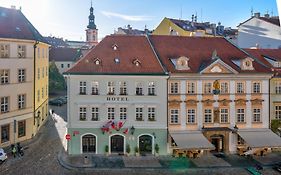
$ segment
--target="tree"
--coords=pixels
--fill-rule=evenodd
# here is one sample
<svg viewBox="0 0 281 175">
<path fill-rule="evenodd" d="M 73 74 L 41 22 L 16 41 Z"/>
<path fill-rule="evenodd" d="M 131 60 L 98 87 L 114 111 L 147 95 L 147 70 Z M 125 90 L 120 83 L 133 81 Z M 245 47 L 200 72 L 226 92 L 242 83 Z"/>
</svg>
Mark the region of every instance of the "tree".
<svg viewBox="0 0 281 175">
<path fill-rule="evenodd" d="M 66 89 L 66 84 L 63 76 L 59 73 L 58 69 L 55 64 L 54 61 L 52 61 L 49 66 L 49 93 L 55 93 L 57 91 L 61 91 Z"/>
</svg>

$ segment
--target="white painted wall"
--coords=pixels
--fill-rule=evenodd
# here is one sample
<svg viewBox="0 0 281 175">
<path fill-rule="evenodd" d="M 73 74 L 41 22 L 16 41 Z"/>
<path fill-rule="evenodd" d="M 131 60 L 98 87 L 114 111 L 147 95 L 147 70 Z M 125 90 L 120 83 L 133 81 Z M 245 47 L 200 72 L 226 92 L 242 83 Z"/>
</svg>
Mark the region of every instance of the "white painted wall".
<svg viewBox="0 0 281 175">
<path fill-rule="evenodd" d="M 76 62 L 66 61 L 56 61 L 55 64 L 59 71 L 60 74 L 61 72 L 61 74 L 65 72 L 72 67 L 75 63 Z M 63 69 L 62 66 L 61 65 L 63 65 Z M 68 66 L 69 63 L 69 68 Z"/>
</svg>

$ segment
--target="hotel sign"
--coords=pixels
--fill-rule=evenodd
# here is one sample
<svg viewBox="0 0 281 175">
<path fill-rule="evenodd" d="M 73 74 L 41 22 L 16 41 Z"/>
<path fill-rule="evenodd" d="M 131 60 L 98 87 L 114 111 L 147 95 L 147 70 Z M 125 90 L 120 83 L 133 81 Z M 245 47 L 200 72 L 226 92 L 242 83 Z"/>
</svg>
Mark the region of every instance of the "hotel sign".
<svg viewBox="0 0 281 175">
<path fill-rule="evenodd" d="M 129 97 L 106 97 L 106 101 L 129 101 L 128 98 Z"/>
</svg>

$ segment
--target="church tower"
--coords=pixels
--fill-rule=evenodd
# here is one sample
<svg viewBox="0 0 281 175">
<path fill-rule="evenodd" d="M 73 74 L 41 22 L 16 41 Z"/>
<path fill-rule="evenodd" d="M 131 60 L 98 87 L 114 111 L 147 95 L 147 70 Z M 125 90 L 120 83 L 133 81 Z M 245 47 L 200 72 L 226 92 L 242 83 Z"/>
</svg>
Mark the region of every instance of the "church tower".
<svg viewBox="0 0 281 175">
<path fill-rule="evenodd" d="M 90 14 L 88 18 L 89 18 L 89 23 L 86 30 L 86 41 L 90 46 L 94 46 L 97 45 L 98 41 L 98 29 L 96 28 L 95 21 L 95 17 L 93 13 L 94 10 L 92 6 L 92 2 L 91 1 Z"/>
</svg>

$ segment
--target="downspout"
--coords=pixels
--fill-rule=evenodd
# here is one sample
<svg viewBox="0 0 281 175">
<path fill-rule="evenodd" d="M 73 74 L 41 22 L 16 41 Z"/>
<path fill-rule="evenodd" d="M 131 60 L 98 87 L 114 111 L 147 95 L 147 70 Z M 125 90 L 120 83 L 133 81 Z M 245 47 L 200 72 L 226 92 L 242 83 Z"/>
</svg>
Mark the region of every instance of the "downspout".
<svg viewBox="0 0 281 175">
<path fill-rule="evenodd" d="M 33 81 L 34 79 L 33 84 L 33 90 L 34 88 L 33 92 L 33 96 L 34 94 L 33 99 L 33 107 L 34 117 L 33 115 L 34 120 L 33 125 L 35 125 L 35 121 L 36 109 L 35 105 L 36 101 L 35 95 L 36 97 L 36 92 L 35 88 L 36 84 L 35 81 L 36 83 L 36 50 L 37 46 L 39 43 L 39 41 L 35 41 L 33 48 L 34 50 L 34 56 L 33 65 L 34 63 L 33 68 L 33 74 L 34 78 Z M 34 133 L 32 133 L 32 136 L 34 136 Z"/>
</svg>

